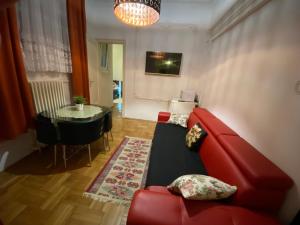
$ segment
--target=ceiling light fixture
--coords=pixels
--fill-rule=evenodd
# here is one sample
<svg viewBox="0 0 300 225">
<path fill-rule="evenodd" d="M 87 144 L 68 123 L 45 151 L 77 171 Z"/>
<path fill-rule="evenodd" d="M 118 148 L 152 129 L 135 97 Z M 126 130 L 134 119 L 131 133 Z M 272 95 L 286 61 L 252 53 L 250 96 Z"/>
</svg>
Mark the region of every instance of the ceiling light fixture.
<svg viewBox="0 0 300 225">
<path fill-rule="evenodd" d="M 114 0 L 114 12 L 115 16 L 123 22 L 129 25 L 138 26 L 146 26 L 151 25 L 155 23 L 159 20 L 161 0 Z"/>
</svg>

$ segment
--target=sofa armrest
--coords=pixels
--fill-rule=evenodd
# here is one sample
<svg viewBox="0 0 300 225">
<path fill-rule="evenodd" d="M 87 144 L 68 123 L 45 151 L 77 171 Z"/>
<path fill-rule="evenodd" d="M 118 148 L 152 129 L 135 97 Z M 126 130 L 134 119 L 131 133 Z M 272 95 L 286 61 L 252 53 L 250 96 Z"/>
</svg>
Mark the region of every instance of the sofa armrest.
<svg viewBox="0 0 300 225">
<path fill-rule="evenodd" d="M 268 215 L 257 211 L 253 211 L 240 207 L 227 205 L 214 201 L 203 201 L 185 200 L 178 196 L 168 193 L 155 192 L 163 190 L 158 187 L 151 187 L 157 191 L 143 190 L 138 190 L 135 194 L 132 202 L 130 208 L 127 220 L 127 225 L 207 225 L 217 224 L 228 225 L 281 225 L 275 219 Z"/>
<path fill-rule="evenodd" d="M 158 116 L 158 120 L 156 121 L 163 123 L 167 122 L 169 120 L 171 113 L 169 112 L 159 112 Z"/>
<path fill-rule="evenodd" d="M 139 190 L 135 192 L 134 197 L 129 210 L 127 221 L 127 225 L 181 225 L 181 217 L 180 198 L 174 195 L 161 193 L 157 192 L 153 192 L 148 190 Z"/>
</svg>

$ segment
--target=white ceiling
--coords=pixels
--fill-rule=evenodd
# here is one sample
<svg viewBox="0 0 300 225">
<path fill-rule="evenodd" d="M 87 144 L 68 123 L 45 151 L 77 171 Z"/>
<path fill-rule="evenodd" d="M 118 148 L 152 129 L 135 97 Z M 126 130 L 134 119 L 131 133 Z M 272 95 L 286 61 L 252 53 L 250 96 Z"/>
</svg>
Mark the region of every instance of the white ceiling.
<svg viewBox="0 0 300 225">
<path fill-rule="evenodd" d="M 223 14 L 236 0 L 161 0 L 161 14 L 159 22 L 156 26 L 164 25 L 187 26 L 194 26 L 198 28 L 208 29 Z M 86 0 L 86 8 L 87 22 L 94 25 L 121 26 L 127 26 L 120 22 L 116 19 L 113 13 L 113 0 Z"/>
</svg>

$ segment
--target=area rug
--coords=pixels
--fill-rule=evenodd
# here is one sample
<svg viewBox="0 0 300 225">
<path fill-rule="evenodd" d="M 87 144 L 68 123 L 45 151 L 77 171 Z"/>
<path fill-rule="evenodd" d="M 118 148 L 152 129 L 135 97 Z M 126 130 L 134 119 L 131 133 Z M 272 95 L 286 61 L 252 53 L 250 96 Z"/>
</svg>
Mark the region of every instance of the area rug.
<svg viewBox="0 0 300 225">
<path fill-rule="evenodd" d="M 148 168 L 150 151 L 152 142 L 148 139 L 143 139 L 135 137 L 125 137 L 112 156 L 88 188 L 84 194 L 84 196 L 103 202 L 111 202 L 129 206 L 135 191 L 144 187 Z"/>
</svg>

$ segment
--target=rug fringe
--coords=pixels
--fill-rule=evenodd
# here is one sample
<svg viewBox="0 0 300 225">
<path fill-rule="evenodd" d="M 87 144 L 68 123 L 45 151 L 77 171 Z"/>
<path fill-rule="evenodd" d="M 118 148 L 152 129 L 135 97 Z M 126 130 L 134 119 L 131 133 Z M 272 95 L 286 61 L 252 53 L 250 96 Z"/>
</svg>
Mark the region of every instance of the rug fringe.
<svg viewBox="0 0 300 225">
<path fill-rule="evenodd" d="M 109 202 L 112 203 L 125 206 L 129 207 L 130 206 L 130 202 L 129 201 L 127 202 L 123 200 L 113 199 L 109 199 L 102 196 L 99 196 L 91 193 L 85 192 L 83 194 L 84 199 L 85 198 L 87 198 L 95 200 L 100 202 L 107 203 Z"/>
<path fill-rule="evenodd" d="M 138 139 L 152 142 L 152 139 L 141 138 L 139 137 L 125 136 L 125 138 L 127 138 Z"/>
</svg>

